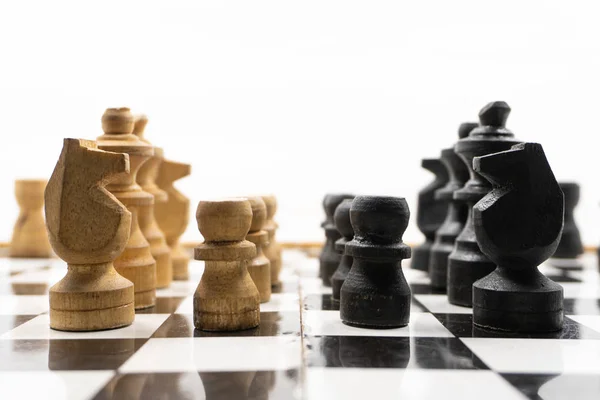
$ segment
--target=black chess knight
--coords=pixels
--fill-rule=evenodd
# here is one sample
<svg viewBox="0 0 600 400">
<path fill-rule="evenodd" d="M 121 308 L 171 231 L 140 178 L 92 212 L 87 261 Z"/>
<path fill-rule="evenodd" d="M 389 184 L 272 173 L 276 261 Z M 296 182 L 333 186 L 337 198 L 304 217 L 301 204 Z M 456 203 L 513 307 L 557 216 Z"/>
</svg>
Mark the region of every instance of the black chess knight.
<svg viewBox="0 0 600 400">
<path fill-rule="evenodd" d="M 473 323 L 484 328 L 515 332 L 549 332 L 562 329 L 563 320 L 563 288 L 537 271 L 537 267 L 554 253 L 557 248 L 563 228 L 564 206 L 564 197 L 547 160 L 541 145 L 536 143 L 524 143 L 513 146 L 510 150 L 474 158 L 473 169 L 491 182 L 494 188 L 474 206 L 473 215 L 475 234 L 481 251 L 498 266 L 492 273 L 474 283 L 473 288 Z"/>
</svg>

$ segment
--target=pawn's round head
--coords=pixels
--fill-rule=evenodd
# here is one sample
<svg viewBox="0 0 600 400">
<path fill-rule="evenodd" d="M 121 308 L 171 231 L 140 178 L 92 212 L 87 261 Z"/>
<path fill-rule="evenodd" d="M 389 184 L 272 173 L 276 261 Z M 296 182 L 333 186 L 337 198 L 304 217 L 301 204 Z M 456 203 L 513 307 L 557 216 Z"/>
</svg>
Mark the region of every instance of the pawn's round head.
<svg viewBox="0 0 600 400">
<path fill-rule="evenodd" d="M 357 196 L 352 203 L 350 210 L 350 217 L 352 226 L 354 230 L 355 239 L 362 240 L 376 244 L 382 244 L 387 245 L 401 242 L 404 233 L 408 225 L 410 214 L 408 204 L 404 198 L 395 197 L 373 196 Z"/>
<path fill-rule="evenodd" d="M 343 200 L 348 199 L 352 199 L 356 196 L 349 194 L 327 194 L 324 198 L 323 202 L 323 206 L 328 220 L 332 220 L 337 207 Z"/>
<path fill-rule="evenodd" d="M 207 242 L 220 242 L 243 241 L 249 231 L 252 220 L 252 209 L 250 203 L 247 199 L 239 198 L 234 199 L 226 199 L 211 201 L 200 201 L 197 208 L 196 214 L 196 218 L 199 230 Z"/>
<path fill-rule="evenodd" d="M 273 220 L 274 217 L 277 210 L 277 201 L 275 196 L 273 195 L 263 195 L 261 197 L 265 204 L 266 208 L 266 219 L 269 220 Z"/>
<path fill-rule="evenodd" d="M 256 232 L 261 230 L 264 226 L 266 221 L 267 215 L 267 210 L 264 200 L 259 196 L 252 196 L 246 198 L 250 204 L 252 212 L 252 219 L 251 226 L 249 230 L 251 232 Z"/>
<path fill-rule="evenodd" d="M 134 124 L 134 118 L 129 108 L 124 107 L 120 108 L 107 108 L 102 117 L 102 128 L 105 134 L 111 134 L 115 135 L 126 134 L 130 134 L 133 132 Z"/>
<path fill-rule="evenodd" d="M 15 181 L 15 194 L 18 204 L 22 207 L 32 209 L 41 208 L 44 204 L 44 194 L 48 180 L 42 179 L 19 179 Z"/>
<path fill-rule="evenodd" d="M 338 206 L 335 211 L 334 216 L 334 220 L 336 228 L 341 235 L 346 238 L 351 239 L 354 235 L 354 230 L 351 224 L 350 217 L 350 211 L 351 205 L 353 200 L 349 199 L 344 199 Z"/>
</svg>

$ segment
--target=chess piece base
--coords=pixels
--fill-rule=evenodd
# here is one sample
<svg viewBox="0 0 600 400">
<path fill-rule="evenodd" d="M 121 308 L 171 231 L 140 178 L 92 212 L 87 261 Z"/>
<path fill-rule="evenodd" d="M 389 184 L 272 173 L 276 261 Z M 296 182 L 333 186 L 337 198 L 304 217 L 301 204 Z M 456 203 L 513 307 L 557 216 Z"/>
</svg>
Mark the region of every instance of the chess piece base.
<svg viewBox="0 0 600 400">
<path fill-rule="evenodd" d="M 123 306 L 102 310 L 80 311 L 70 311 L 50 309 L 50 328 L 63 331 L 94 331 L 114 329 L 128 326 L 133 323 L 135 312 L 133 302 Z"/>
<path fill-rule="evenodd" d="M 497 270 L 473 284 L 473 324 L 486 329 L 514 332 L 552 332 L 562 329 L 563 323 L 563 290 L 561 286 L 547 278 L 537 271 L 524 282 L 517 282 L 510 279 L 510 272 Z M 522 275 L 518 271 L 515 276 Z"/>
<path fill-rule="evenodd" d="M 129 262 L 129 257 L 135 255 L 134 251 L 130 249 L 126 249 L 124 253 L 115 261 L 115 267 L 118 273 L 135 284 L 134 285 L 135 309 L 137 310 L 151 307 L 155 305 L 156 295 L 155 283 L 156 265 L 151 257 L 147 257 L 143 259 L 143 265 L 121 265 Z M 148 256 L 150 255 L 148 249 L 144 249 Z"/>
<path fill-rule="evenodd" d="M 49 290 L 50 312 L 50 327 L 57 330 L 74 331 L 93 331 L 118 328 L 130 325 L 134 320 L 134 292 L 132 283 L 118 274 L 117 274 L 111 262 L 104 265 L 70 265 L 66 276 Z M 95 275 L 91 280 L 89 275 Z"/>
<path fill-rule="evenodd" d="M 341 255 L 337 253 L 334 249 L 327 248 L 323 252 L 320 257 L 321 274 L 322 284 L 327 287 L 332 287 L 331 278 L 338 266 L 341 260 Z"/>
<path fill-rule="evenodd" d="M 448 258 L 453 249 L 453 244 L 440 244 L 438 243 L 433 246 L 430 254 L 429 273 L 432 287 L 439 290 L 446 290 L 447 286 L 448 270 Z"/>
<path fill-rule="evenodd" d="M 281 280 L 280 282 L 279 276 L 281 269 L 281 259 L 280 257 L 276 258 L 272 258 L 271 256 L 272 255 L 267 253 L 266 248 L 265 251 L 265 255 L 270 261 L 271 286 L 276 287 L 277 285 L 281 285 Z"/>
<path fill-rule="evenodd" d="M 268 259 L 264 256 L 260 256 L 252 259 L 247 266 L 248 272 L 260 294 L 260 302 L 264 303 L 269 301 L 271 297 L 270 264 Z"/>
<path fill-rule="evenodd" d="M 491 261 L 480 251 L 476 242 L 464 242 L 458 239 L 454 250 L 450 255 L 448 259 L 448 270 L 447 287 L 448 301 L 452 304 L 467 307 L 472 307 L 473 289 L 473 283 L 493 272 L 497 266 Z M 475 250 L 473 246 L 477 247 Z"/>
<path fill-rule="evenodd" d="M 189 257 L 184 254 L 176 254 L 172 251 L 172 258 L 171 256 L 173 268 L 173 280 L 185 280 L 189 279 Z"/>
<path fill-rule="evenodd" d="M 152 251 L 152 255 L 156 261 L 156 288 L 164 288 L 168 287 L 171 283 L 173 278 L 172 266 L 172 262 L 170 254 L 170 250 L 166 246 L 162 246 L 162 248 L 160 248 L 160 252 Z M 153 250 L 152 246 L 150 250 Z"/>
<path fill-rule="evenodd" d="M 413 249 L 412 252 L 410 267 L 414 269 L 426 272 L 430 271 L 429 270 L 429 264 L 431 249 L 433 242 L 429 241 L 426 241 L 419 246 Z"/>
<path fill-rule="evenodd" d="M 369 328 L 385 329 L 405 326 L 409 323 L 411 299 L 410 289 L 400 267 L 400 262 L 384 263 L 372 263 L 354 258 L 354 263 L 346 279 L 341 288 L 340 297 L 340 316 L 343 322 L 348 325 Z"/>
<path fill-rule="evenodd" d="M 202 300 L 195 298 L 194 301 L 195 305 L 194 310 L 194 324 L 196 329 L 207 331 L 236 331 L 249 329 L 257 327 L 260 322 L 260 309 L 254 309 L 243 312 L 230 314 L 213 313 L 200 311 Z"/>
<path fill-rule="evenodd" d="M 156 300 L 156 291 L 153 289 L 148 291 L 140 292 L 134 292 L 134 300 L 135 310 L 140 310 L 150 308 L 155 306 Z"/>
</svg>

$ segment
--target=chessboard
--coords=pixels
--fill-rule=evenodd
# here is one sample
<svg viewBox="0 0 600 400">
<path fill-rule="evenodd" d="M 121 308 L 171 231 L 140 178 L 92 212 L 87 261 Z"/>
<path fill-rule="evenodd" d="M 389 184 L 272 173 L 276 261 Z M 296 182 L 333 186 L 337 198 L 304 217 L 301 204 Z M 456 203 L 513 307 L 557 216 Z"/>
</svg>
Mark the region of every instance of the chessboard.
<svg viewBox="0 0 600 400">
<path fill-rule="evenodd" d="M 552 334 L 503 334 L 474 328 L 470 309 L 449 304 L 445 295 L 432 290 L 426 273 L 410 269 L 410 259 L 403 262 L 403 270 L 413 293 L 409 326 L 403 328 L 379 330 L 354 328 L 341 323 L 337 305 L 331 300 L 331 288 L 323 286 L 318 276 L 319 262 L 304 251 L 287 249 L 283 254 L 282 288 L 261 306 L 261 324 L 255 329 L 223 333 L 202 332 L 194 329 L 192 297 L 203 270 L 203 262 L 191 260 L 189 281 L 173 281 L 169 288 L 157 290 L 156 307 L 136 312 L 134 325 L 119 329 L 80 333 L 58 331 L 49 329 L 48 288 L 64 276 L 67 264 L 58 259 L 0 259 L 0 398 L 65 399 L 73 400 L 86 399 L 344 399 L 461 399 L 597 399 L 600 392 L 600 280 L 594 254 L 585 254 L 583 270 L 565 271 L 546 263 L 539 270 L 564 287 L 565 322 L 562 331 Z"/>
</svg>

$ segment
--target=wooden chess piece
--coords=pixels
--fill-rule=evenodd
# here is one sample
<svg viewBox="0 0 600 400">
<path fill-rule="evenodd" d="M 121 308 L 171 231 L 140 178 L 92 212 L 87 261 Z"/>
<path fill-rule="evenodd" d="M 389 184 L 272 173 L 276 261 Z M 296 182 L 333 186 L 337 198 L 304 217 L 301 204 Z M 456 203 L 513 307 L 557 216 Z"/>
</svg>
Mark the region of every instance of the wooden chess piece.
<svg viewBox="0 0 600 400">
<path fill-rule="evenodd" d="M 336 228 L 342 237 L 336 241 L 335 246 L 336 250 L 342 255 L 341 260 L 338 267 L 332 276 L 331 280 L 332 286 L 332 300 L 339 302 L 341 287 L 347 277 L 352 265 L 353 261 L 352 257 L 344 253 L 346 244 L 352 240 L 354 236 L 354 231 L 351 224 L 350 217 L 351 199 L 345 199 L 338 206 L 334 213 L 334 221 Z"/>
<path fill-rule="evenodd" d="M 437 290 L 446 290 L 447 282 L 448 258 L 454 247 L 455 240 L 462 230 L 465 224 L 467 218 L 468 212 L 467 206 L 462 202 L 457 201 L 452 198 L 455 191 L 463 187 L 468 178 L 468 171 L 461 159 L 457 156 L 452 147 L 441 151 L 441 160 L 448 172 L 449 176 L 449 182 L 442 188 L 437 190 L 435 194 L 436 198 L 443 202 L 449 203 L 447 214 L 443 224 L 436 232 L 435 236 L 435 240 L 431 248 L 429 268 L 429 275 L 431 279 L 431 286 Z M 467 133 L 459 129 L 459 137 L 464 137 Z"/>
<path fill-rule="evenodd" d="M 50 326 L 54 329 L 72 331 L 91 331 L 129 326 L 134 320 L 134 289 L 132 283 L 117 273 L 112 263 L 128 242 L 132 213 L 104 188 L 105 183 L 118 176 L 129 172 L 129 160 L 127 155 L 98 150 L 95 142 L 76 139 L 65 139 L 62 152 L 45 191 L 45 210 L 50 243 L 58 256 L 68 263 L 68 272 L 62 280 L 50 288 L 49 298 L 50 306 Z"/>
<path fill-rule="evenodd" d="M 472 207 L 492 189 L 491 183 L 472 170 L 473 157 L 490 154 L 510 149 L 514 145 L 520 143 L 512 132 L 504 126 L 511 110 L 505 102 L 499 101 L 487 104 L 479 113 L 480 125 L 466 123 L 469 135 L 459 140 L 455 146 L 455 151 L 466 165 L 469 171 L 470 178 L 465 185 L 454 193 L 454 199 L 467 205 L 469 213 L 464 228 L 456 240 L 454 248 L 448 259 L 448 301 L 453 304 L 468 307 L 472 307 L 472 287 L 474 282 L 492 272 L 497 267 L 489 258 L 482 253 L 476 241 L 472 216 Z"/>
<path fill-rule="evenodd" d="M 335 248 L 335 242 L 342 237 L 335 227 L 333 218 L 335 210 L 340 203 L 345 199 L 353 199 L 355 196 L 348 194 L 327 194 L 323 200 L 323 206 L 326 216 L 326 220 L 321 224 L 325 231 L 326 241 L 319 258 L 320 264 L 319 275 L 324 286 L 331 287 L 331 278 L 335 271 L 338 267 L 342 257 Z"/>
<path fill-rule="evenodd" d="M 446 218 L 449 203 L 435 198 L 435 192 L 443 187 L 447 184 L 449 179 L 447 170 L 439 159 L 423 159 L 421 165 L 425 169 L 435 174 L 435 179 L 419 192 L 418 198 L 417 219 L 417 225 L 419 229 L 425 237 L 425 242 L 413 250 L 410 264 L 411 268 L 423 271 L 428 273 L 430 255 L 436 232 L 441 226 Z"/>
<path fill-rule="evenodd" d="M 279 278 L 282 265 L 282 252 L 281 245 L 277 242 L 275 237 L 278 226 L 274 219 L 277 209 L 277 201 L 275 195 L 266 195 L 261 197 L 265 203 L 267 212 L 266 221 L 263 228 L 268 233 L 268 243 L 263 249 L 265 256 L 270 260 L 271 280 L 271 284 L 272 288 L 277 289 L 281 288 L 281 282 Z"/>
<path fill-rule="evenodd" d="M 253 213 L 251 226 L 245 239 L 255 244 L 257 253 L 248 264 L 248 271 L 260 294 L 261 303 L 268 302 L 271 296 L 271 279 L 270 262 L 268 258 L 264 255 L 263 248 L 268 242 L 268 234 L 263 228 L 266 221 L 267 212 L 265 204 L 261 197 L 247 197 Z"/>
<path fill-rule="evenodd" d="M 133 116 L 128 108 L 108 108 L 102 117 L 102 126 L 105 134 L 97 138 L 98 149 L 128 154 L 130 162 L 130 174 L 122 174 L 116 179 L 110 183 L 106 187 L 116 198 L 124 204 L 131 213 L 131 229 L 128 242 L 123 251 L 115 260 L 114 265 L 118 273 L 129 280 L 134 284 L 136 310 L 154 306 L 156 297 L 156 263 L 150 251 L 150 246 L 140 229 L 138 220 L 139 208 L 154 203 L 154 198 L 151 194 L 144 192 L 136 182 L 138 170 L 153 154 L 153 148 L 133 134 L 134 122 Z"/>
<path fill-rule="evenodd" d="M 171 256 L 171 251 L 166 241 L 165 236 L 157 224 L 154 213 L 155 204 L 164 204 L 168 199 L 168 193 L 156 186 L 156 180 L 159 168 L 163 158 L 163 149 L 154 146 L 154 154 L 145 162 L 141 166 L 137 175 L 137 181 L 144 191 L 151 194 L 154 198 L 154 202 L 146 202 L 138 206 L 138 214 L 140 228 L 143 234 L 149 243 L 151 253 L 156 262 L 156 287 L 161 288 L 168 287 L 172 281 L 173 277 L 173 270 Z M 140 115 L 135 118 L 133 134 L 140 138 L 140 140 L 150 145 L 152 144 L 148 140 L 144 138 L 144 131 L 148 121 L 146 115 Z"/>
<path fill-rule="evenodd" d="M 580 187 L 577 183 L 569 182 L 558 182 L 563 192 L 565 201 L 564 227 L 560 241 L 556 251 L 551 258 L 552 265 L 565 271 L 572 270 L 579 270 L 583 268 L 582 264 L 578 258 L 584 253 L 584 250 L 579 230 L 575 222 L 574 215 L 574 210 L 578 203 L 580 198 Z"/>
<path fill-rule="evenodd" d="M 44 282 L 19 282 L 11 281 L 11 293 L 17 295 L 43 295 L 47 293 L 48 287 L 48 283 Z"/>
<path fill-rule="evenodd" d="M 256 246 L 245 239 L 252 222 L 252 208 L 248 200 L 239 198 L 216 201 L 201 201 L 198 205 L 196 216 L 198 227 L 205 240 L 204 243 L 195 248 L 195 260 L 205 260 L 205 269 L 194 296 L 194 324 L 197 329 L 209 331 L 233 331 L 254 328 L 260 324 L 260 294 L 248 272 L 247 264 L 257 253 Z"/>
<path fill-rule="evenodd" d="M 354 258 L 353 264 L 347 277 L 342 286 L 340 296 L 340 315 L 343 322 L 349 325 L 367 328 L 391 328 L 405 326 L 409 323 L 411 299 L 411 291 L 402 271 L 401 264 L 402 259 L 410 258 L 411 248 L 402 242 L 402 236 L 408 225 L 410 214 L 405 198 L 370 196 L 357 196 L 352 203 L 350 211 L 351 224 L 354 230 L 354 239 L 346 244 L 346 254 Z"/>
<path fill-rule="evenodd" d="M 180 244 L 179 239 L 186 229 L 189 221 L 189 199 L 186 197 L 173 186 L 173 182 L 191 174 L 191 165 L 163 159 L 160 165 L 156 182 L 159 188 L 163 190 L 168 194 L 168 198 L 166 202 L 156 202 L 154 212 L 157 223 L 164 234 L 167 242 L 171 250 L 171 257 L 173 269 L 173 280 L 187 280 L 189 276 L 188 266 L 189 262 L 189 256 Z"/>
<path fill-rule="evenodd" d="M 550 332 L 560 330 L 563 324 L 563 288 L 539 272 L 537 267 L 555 252 L 563 230 L 564 197 L 545 156 L 542 146 L 536 143 L 524 143 L 513 146 L 510 150 L 474 158 L 473 169 L 493 184 L 493 189 L 473 207 L 473 216 L 476 238 L 480 248 L 497 266 L 493 272 L 473 284 L 473 324 L 484 328 L 515 332 Z"/>
<path fill-rule="evenodd" d="M 9 252 L 9 257 L 36 258 L 48 258 L 52 257 L 52 250 L 48 238 L 43 214 L 44 198 L 44 192 L 47 182 L 46 180 L 15 180 L 15 194 L 20 210 L 18 218 L 14 226 Z"/>
</svg>

